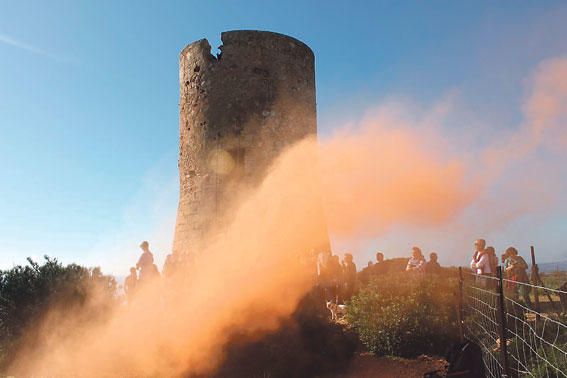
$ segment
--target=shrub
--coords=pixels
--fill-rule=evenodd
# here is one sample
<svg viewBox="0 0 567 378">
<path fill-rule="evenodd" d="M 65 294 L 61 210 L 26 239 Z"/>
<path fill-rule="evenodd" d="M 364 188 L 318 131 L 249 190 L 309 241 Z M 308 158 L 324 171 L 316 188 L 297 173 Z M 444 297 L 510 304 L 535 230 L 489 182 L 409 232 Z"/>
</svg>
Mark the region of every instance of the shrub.
<svg viewBox="0 0 567 378">
<path fill-rule="evenodd" d="M 405 357 L 414 357 L 421 354 L 443 354 L 451 342 L 455 342 L 458 337 L 455 302 L 455 295 L 457 288 L 457 279 L 453 271 L 446 271 L 442 276 L 426 276 L 403 272 L 393 272 L 374 278 L 353 297 L 347 308 L 347 319 L 359 336 L 361 340 L 370 351 L 378 355 L 387 355 Z"/>
<path fill-rule="evenodd" d="M 50 309 L 61 307 L 67 312 L 85 309 L 85 321 L 104 315 L 115 302 L 116 283 L 113 277 L 103 275 L 99 268 L 90 269 L 74 264 L 64 266 L 56 260 L 45 256 L 45 262 L 41 265 L 29 258 L 26 266 L 16 266 L 9 270 L 0 271 L 0 371 L 11 361 L 21 344 L 24 334 L 29 330 L 29 326 L 42 319 Z M 89 300 L 96 294 L 97 298 L 96 304 Z"/>
</svg>

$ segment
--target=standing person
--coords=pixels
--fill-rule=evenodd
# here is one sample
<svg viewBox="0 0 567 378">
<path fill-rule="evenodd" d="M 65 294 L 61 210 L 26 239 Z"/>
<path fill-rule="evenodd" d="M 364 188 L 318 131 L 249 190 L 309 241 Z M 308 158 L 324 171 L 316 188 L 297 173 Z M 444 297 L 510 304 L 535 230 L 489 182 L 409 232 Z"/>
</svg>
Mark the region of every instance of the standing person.
<svg viewBox="0 0 567 378">
<path fill-rule="evenodd" d="M 373 273 L 373 263 L 372 261 L 368 261 L 367 266 L 362 269 L 358 274 L 358 280 L 362 285 L 366 285 L 370 280 L 370 278 Z"/>
<path fill-rule="evenodd" d="M 495 249 L 494 247 L 487 247 L 486 249 L 489 255 L 489 259 L 492 272 L 492 276 L 496 276 L 497 272 L 497 268 L 499 265 L 499 260 L 496 254 Z"/>
<path fill-rule="evenodd" d="M 425 273 L 428 274 L 437 274 L 441 273 L 442 268 L 438 262 L 438 256 L 436 252 L 431 252 L 429 256 L 430 260 L 426 263 L 425 268 Z"/>
<path fill-rule="evenodd" d="M 477 239 L 474 244 L 475 249 L 471 262 L 471 269 L 476 272 L 475 273 L 480 275 L 483 274 L 481 269 L 475 267 L 475 263 L 476 265 L 480 260 L 485 249 L 486 245 L 486 241 L 483 239 Z"/>
<path fill-rule="evenodd" d="M 149 266 L 149 278 L 153 280 L 153 279 L 160 278 L 161 276 L 156 264 L 154 263 Z"/>
<path fill-rule="evenodd" d="M 172 254 L 168 254 L 166 257 L 162 270 L 163 276 L 168 279 L 172 278 L 175 274 L 178 266 L 177 256 L 176 256 Z"/>
<path fill-rule="evenodd" d="M 325 301 L 330 297 L 329 293 L 331 289 L 330 262 L 332 256 L 331 251 L 327 250 L 323 250 L 317 254 L 317 283 L 319 287 L 322 296 Z"/>
<path fill-rule="evenodd" d="M 531 288 L 528 284 L 529 280 L 527 272 L 528 266 L 526 262 L 518 253 L 517 249 L 513 247 L 509 247 L 505 252 L 509 256 L 506 261 L 505 270 L 510 276 L 512 281 L 516 282 L 518 289 L 514 290 L 517 296 L 518 291 L 521 296 L 528 307 L 531 309 L 532 305 L 530 296 Z"/>
<path fill-rule="evenodd" d="M 146 241 L 144 241 L 139 245 L 143 252 L 138 261 L 135 267 L 140 270 L 140 274 L 139 281 L 144 282 L 156 275 L 155 274 L 154 263 L 154 259 L 153 255 L 149 249 L 149 243 Z"/>
<path fill-rule="evenodd" d="M 126 295 L 128 304 L 131 304 L 133 300 L 136 290 L 138 282 L 137 272 L 136 268 L 132 267 L 130 269 L 130 275 L 127 276 L 124 283 L 124 291 Z"/>
<path fill-rule="evenodd" d="M 423 272 L 424 267 L 425 263 L 425 259 L 419 247 L 414 246 L 412 249 L 412 256 L 408 261 L 406 268 L 406 271 L 421 272 Z"/>
<path fill-rule="evenodd" d="M 349 300 L 355 292 L 356 288 L 356 284 L 357 270 L 355 263 L 353 261 L 353 257 L 351 253 L 346 253 L 343 262 L 344 286 L 344 300 Z"/>
<path fill-rule="evenodd" d="M 327 294 L 331 296 L 330 300 L 335 300 L 338 305 L 339 299 L 340 289 L 343 285 L 343 272 L 338 255 L 332 255 L 329 261 L 329 268 L 330 292 Z"/>
<path fill-rule="evenodd" d="M 484 287 L 493 287 L 492 282 L 489 278 L 484 278 L 487 277 L 493 277 L 496 272 L 496 268 L 498 264 L 498 259 L 496 256 L 495 249 L 491 246 L 485 248 L 483 252 L 480 255 L 478 262 L 472 262 L 470 267 L 476 270 L 477 275 L 486 277 L 478 279 L 478 284 Z"/>
<path fill-rule="evenodd" d="M 328 276 L 329 262 L 331 258 L 331 252 L 325 250 L 318 253 L 316 261 L 317 275 L 318 284 L 323 287 L 328 280 Z"/>
<path fill-rule="evenodd" d="M 372 274 L 377 276 L 385 274 L 387 272 L 387 268 L 385 263 L 384 262 L 384 254 L 381 252 L 377 252 L 376 255 L 376 263 L 373 265 L 372 270 Z"/>
<path fill-rule="evenodd" d="M 507 268 L 511 266 L 511 260 L 509 252 L 509 247 L 501 256 L 501 262 L 503 269 L 503 278 L 506 279 L 504 286 L 505 291 L 505 295 L 510 297 L 517 300 L 517 291 L 516 284 L 513 278 L 512 272 Z"/>
</svg>

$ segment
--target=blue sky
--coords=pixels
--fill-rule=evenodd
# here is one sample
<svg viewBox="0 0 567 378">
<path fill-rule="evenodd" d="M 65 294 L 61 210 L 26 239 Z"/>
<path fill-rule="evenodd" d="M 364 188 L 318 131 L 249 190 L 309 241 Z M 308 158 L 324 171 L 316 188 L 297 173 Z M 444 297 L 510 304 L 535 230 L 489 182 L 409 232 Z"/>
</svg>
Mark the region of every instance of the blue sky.
<svg viewBox="0 0 567 378">
<path fill-rule="evenodd" d="M 515 126 L 521 118 L 520 109 L 525 93 L 525 79 L 541 60 L 567 54 L 567 4 L 560 1 L 457 2 L 453 1 L 225 1 L 0 1 L 0 268 L 23 262 L 26 256 L 52 255 L 65 260 L 100 266 L 111 273 L 126 270 L 125 264 L 137 257 L 139 241 L 155 238 L 160 257 L 169 246 L 177 199 L 178 105 L 178 54 L 185 45 L 204 36 L 214 47 L 220 44 L 220 31 L 236 29 L 259 29 L 285 33 L 306 42 L 315 51 L 320 134 L 329 134 L 333 128 L 386 98 L 400 96 L 427 106 L 452 91 L 458 91 L 460 99 L 478 122 L 488 121 L 503 128 Z M 565 213 L 538 220 L 551 232 L 552 243 L 542 236 L 553 253 L 543 254 L 542 260 L 554 260 L 566 255 L 556 249 L 565 243 Z"/>
</svg>

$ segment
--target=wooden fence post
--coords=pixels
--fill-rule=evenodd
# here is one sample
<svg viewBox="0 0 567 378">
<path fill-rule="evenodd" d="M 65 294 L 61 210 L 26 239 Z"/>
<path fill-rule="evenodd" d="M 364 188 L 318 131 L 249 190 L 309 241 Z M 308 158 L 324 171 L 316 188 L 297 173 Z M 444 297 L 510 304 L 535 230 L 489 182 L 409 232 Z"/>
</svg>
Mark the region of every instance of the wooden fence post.
<svg viewBox="0 0 567 378">
<path fill-rule="evenodd" d="M 498 283 L 497 287 L 498 309 L 499 316 L 498 317 L 499 334 L 500 342 L 500 352 L 503 370 L 503 377 L 510 377 L 509 370 L 509 364 L 507 346 L 507 334 L 506 315 L 503 279 L 502 268 L 501 266 L 497 266 L 497 273 Z"/>
<path fill-rule="evenodd" d="M 532 285 L 539 285 L 539 276 L 538 267 L 536 263 L 534 246 L 530 246 L 532 266 L 531 269 L 531 275 L 530 279 Z M 534 301 L 535 305 L 536 317 L 539 321 L 540 315 L 539 289 L 536 287 L 533 288 L 534 296 Z"/>
</svg>

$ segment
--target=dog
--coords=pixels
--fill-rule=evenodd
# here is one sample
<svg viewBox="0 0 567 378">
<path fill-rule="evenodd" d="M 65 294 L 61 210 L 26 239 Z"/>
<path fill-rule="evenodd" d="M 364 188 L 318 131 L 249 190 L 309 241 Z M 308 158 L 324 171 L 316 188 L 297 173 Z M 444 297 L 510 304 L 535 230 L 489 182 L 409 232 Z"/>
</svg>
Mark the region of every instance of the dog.
<svg viewBox="0 0 567 378">
<path fill-rule="evenodd" d="M 346 305 L 340 305 L 335 302 L 337 301 L 326 301 L 326 305 L 327 309 L 331 312 L 331 320 L 336 322 L 339 318 L 339 314 L 341 318 L 342 317 L 346 314 Z"/>
</svg>

